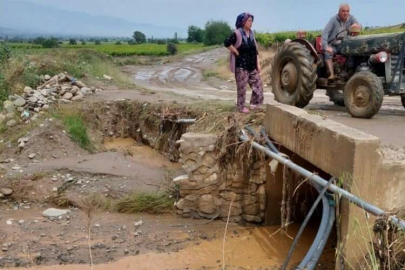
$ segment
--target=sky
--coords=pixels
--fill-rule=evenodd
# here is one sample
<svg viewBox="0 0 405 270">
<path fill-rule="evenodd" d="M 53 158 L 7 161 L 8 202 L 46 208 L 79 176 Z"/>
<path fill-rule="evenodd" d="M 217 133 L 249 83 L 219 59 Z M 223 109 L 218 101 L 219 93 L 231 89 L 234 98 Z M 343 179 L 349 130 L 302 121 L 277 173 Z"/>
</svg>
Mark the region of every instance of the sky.
<svg viewBox="0 0 405 270">
<path fill-rule="evenodd" d="M 227 21 L 233 28 L 237 14 L 247 11 L 255 15 L 253 29 L 263 32 L 272 32 L 290 30 L 315 30 L 322 29 L 330 18 L 337 13 L 338 8 L 342 1 L 335 0 L 208 0 L 79 0 L 27 0 L 35 3 L 76 12 L 84 12 L 91 15 L 98 15 L 115 17 L 127 20 L 131 22 L 186 29 L 190 25 L 196 25 L 202 27 L 210 19 Z M 405 0 L 353 0 L 348 2 L 351 6 L 351 13 L 365 26 L 384 26 L 393 25 L 405 22 Z"/>
</svg>

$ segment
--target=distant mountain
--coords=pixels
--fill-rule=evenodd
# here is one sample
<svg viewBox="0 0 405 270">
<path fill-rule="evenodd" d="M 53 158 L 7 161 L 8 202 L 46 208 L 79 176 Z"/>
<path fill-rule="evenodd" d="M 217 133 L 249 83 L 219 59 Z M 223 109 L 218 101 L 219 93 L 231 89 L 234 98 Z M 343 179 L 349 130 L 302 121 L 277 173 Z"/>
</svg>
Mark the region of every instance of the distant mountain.
<svg viewBox="0 0 405 270">
<path fill-rule="evenodd" d="M 161 27 L 149 24 L 134 23 L 124 19 L 105 16 L 94 16 L 81 12 L 74 12 L 37 4 L 27 1 L 14 1 L 0 0 L 0 34 L 8 31 L 8 35 L 19 35 L 23 34 L 30 35 L 34 34 L 63 35 L 79 35 L 102 36 L 124 36 L 131 37 L 134 31 L 141 31 L 148 37 L 152 36 L 157 37 L 173 37 L 174 33 L 177 32 L 182 35 L 186 35 L 186 29 L 165 27 Z"/>
</svg>

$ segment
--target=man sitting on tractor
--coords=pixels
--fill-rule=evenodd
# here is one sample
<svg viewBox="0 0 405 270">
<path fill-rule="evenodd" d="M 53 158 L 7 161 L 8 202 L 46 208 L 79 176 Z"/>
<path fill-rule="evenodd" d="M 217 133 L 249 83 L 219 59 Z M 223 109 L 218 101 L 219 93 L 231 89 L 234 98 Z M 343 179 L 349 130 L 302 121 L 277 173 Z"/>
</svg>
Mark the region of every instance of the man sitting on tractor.
<svg viewBox="0 0 405 270">
<path fill-rule="evenodd" d="M 339 52 L 340 48 L 341 39 L 347 36 L 349 27 L 352 27 L 357 29 L 362 27 L 354 16 L 350 15 L 350 6 L 347 4 L 342 4 L 339 6 L 339 10 L 338 14 L 332 17 L 324 29 L 322 35 L 322 48 L 324 48 L 325 56 L 325 61 L 329 74 L 328 80 L 335 80 L 333 62 L 332 60 L 335 53 Z"/>
</svg>

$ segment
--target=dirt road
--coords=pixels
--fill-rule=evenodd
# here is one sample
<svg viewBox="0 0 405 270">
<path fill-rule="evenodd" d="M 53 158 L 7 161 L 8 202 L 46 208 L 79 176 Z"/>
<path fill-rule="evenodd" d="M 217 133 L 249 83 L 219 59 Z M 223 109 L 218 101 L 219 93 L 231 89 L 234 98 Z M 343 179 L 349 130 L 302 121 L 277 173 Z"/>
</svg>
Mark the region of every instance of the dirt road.
<svg viewBox="0 0 405 270">
<path fill-rule="evenodd" d="M 173 92 L 180 95 L 202 99 L 216 99 L 234 101 L 236 100 L 236 90 L 235 83 L 211 77 L 207 80 L 203 78 L 203 70 L 214 68 L 217 64 L 218 60 L 228 57 L 228 53 L 226 49 L 221 48 L 210 51 L 186 57 L 179 61 L 164 65 L 157 65 L 145 67 L 135 66 L 128 66 L 123 69 L 132 75 L 135 84 L 142 86 L 157 92 Z M 405 140 L 403 140 L 403 135 L 405 131 L 404 121 L 405 117 L 405 110 L 402 105 L 399 97 L 385 97 L 383 105 L 379 113 L 371 119 L 367 120 L 353 118 L 346 112 L 345 108 L 334 105 L 325 94 L 324 90 L 318 90 L 314 93 L 314 97 L 305 109 L 329 118 L 336 121 L 379 137 L 384 148 L 390 149 L 404 153 L 405 145 Z M 274 96 L 271 92 L 270 85 L 264 88 L 265 103 L 275 103 Z M 251 98 L 248 94 L 247 101 Z"/>
</svg>

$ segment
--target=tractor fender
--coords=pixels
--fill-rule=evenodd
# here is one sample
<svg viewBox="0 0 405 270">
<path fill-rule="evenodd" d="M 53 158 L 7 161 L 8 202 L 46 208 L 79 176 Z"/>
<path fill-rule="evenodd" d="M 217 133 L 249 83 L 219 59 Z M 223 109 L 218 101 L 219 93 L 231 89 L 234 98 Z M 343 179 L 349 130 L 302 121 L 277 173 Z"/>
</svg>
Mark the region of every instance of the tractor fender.
<svg viewBox="0 0 405 270">
<path fill-rule="evenodd" d="M 311 54 L 314 58 L 314 63 L 318 63 L 319 59 L 320 60 L 317 52 L 313 45 L 308 41 L 304 39 L 295 39 L 290 42 L 295 42 L 299 43 L 303 45 L 309 50 Z"/>
</svg>

